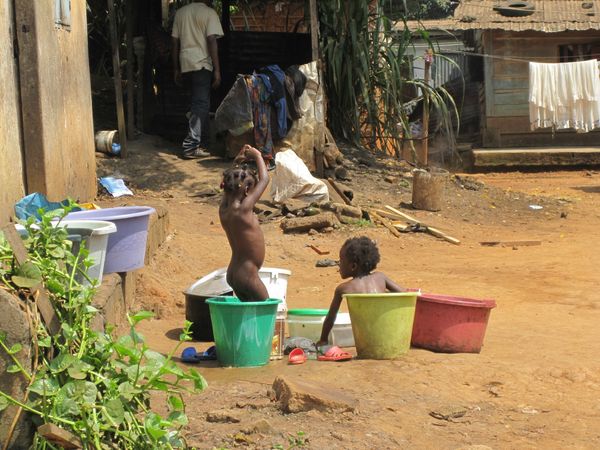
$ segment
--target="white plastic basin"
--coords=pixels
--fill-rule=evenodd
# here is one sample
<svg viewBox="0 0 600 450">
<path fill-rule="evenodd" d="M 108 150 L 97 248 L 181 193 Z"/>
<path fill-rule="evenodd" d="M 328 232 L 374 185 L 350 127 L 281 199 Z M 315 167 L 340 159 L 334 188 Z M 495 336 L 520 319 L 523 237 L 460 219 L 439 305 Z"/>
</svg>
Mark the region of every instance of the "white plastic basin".
<svg viewBox="0 0 600 450">
<path fill-rule="evenodd" d="M 208 274 L 201 278 L 189 287 L 184 293 L 187 296 L 193 295 L 206 297 L 211 296 L 218 296 L 230 293 L 234 290 L 228 284 L 226 278 L 227 268 L 220 268 Z M 283 301 L 278 305 L 278 312 L 283 312 L 287 311 L 287 301 L 286 303 L 288 281 L 291 271 L 284 269 L 264 267 L 259 270 L 259 276 L 267 289 L 270 298 L 279 299 Z"/>
<path fill-rule="evenodd" d="M 80 220 L 64 220 L 58 223 L 58 226 L 66 228 L 70 234 L 78 234 L 82 236 L 89 253 L 89 258 L 93 261 L 93 265 L 87 271 L 89 279 L 97 279 L 99 284 L 101 283 L 106 255 L 107 244 L 109 235 L 116 232 L 117 228 L 114 223 L 106 221 Z M 89 285 L 89 281 L 81 276 L 80 282 L 85 285 Z M 79 251 L 75 247 L 74 252 Z"/>
</svg>

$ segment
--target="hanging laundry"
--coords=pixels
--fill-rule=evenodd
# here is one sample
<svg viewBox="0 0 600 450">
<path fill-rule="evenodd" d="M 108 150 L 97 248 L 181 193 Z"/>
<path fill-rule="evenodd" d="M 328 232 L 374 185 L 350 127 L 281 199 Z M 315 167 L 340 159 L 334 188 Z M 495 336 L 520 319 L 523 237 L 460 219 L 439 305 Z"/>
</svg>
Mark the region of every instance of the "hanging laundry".
<svg viewBox="0 0 600 450">
<path fill-rule="evenodd" d="M 277 132 L 277 136 L 280 140 L 287 135 L 287 107 L 285 95 L 285 90 L 284 86 L 285 82 L 285 75 L 281 68 L 277 65 L 269 65 L 259 70 L 259 75 L 263 74 L 268 77 L 271 88 L 271 102 L 275 108 L 276 112 L 277 122 L 278 127 Z"/>
<path fill-rule="evenodd" d="M 574 129 L 580 132 L 588 132 L 600 126 L 600 72 L 596 59 L 580 62 L 546 64 L 529 62 L 529 106 L 531 130 L 551 127 L 555 130 L 566 129 Z"/>
<path fill-rule="evenodd" d="M 252 105 L 254 128 L 255 145 L 262 152 L 264 160 L 271 160 L 273 157 L 273 144 L 271 130 L 271 118 L 270 87 L 266 83 L 264 79 L 269 77 L 257 75 L 249 75 L 244 77 Z"/>
</svg>

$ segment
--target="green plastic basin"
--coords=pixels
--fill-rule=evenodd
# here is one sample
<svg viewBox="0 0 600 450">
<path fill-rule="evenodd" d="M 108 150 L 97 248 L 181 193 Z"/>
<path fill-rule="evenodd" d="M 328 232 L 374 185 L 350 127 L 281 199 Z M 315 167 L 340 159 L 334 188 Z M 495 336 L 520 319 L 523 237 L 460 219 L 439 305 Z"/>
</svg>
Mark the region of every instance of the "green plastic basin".
<svg viewBox="0 0 600 450">
<path fill-rule="evenodd" d="M 277 305 L 282 301 L 278 299 L 270 299 L 260 302 L 241 302 L 235 297 L 217 297 L 206 300 L 209 307 L 215 342 L 217 350 L 217 359 L 222 366 L 241 367 L 252 367 L 267 365 L 271 353 L 277 309 Z"/>
<path fill-rule="evenodd" d="M 410 346 L 417 296 L 418 292 L 407 292 L 403 293 L 363 294 L 348 294 L 344 296 L 347 300 L 358 358 L 366 359 L 394 359 L 406 353 Z"/>
</svg>

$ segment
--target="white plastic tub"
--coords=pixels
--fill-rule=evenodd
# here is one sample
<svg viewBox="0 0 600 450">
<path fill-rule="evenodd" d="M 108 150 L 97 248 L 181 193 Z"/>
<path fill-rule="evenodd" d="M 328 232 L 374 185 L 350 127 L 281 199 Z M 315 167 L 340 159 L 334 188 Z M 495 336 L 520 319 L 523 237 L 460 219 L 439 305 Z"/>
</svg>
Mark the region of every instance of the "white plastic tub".
<svg viewBox="0 0 600 450">
<path fill-rule="evenodd" d="M 320 339 L 323 323 L 328 311 L 327 309 L 290 309 L 287 314 L 287 318 L 288 332 L 290 337 L 301 337 L 309 339 L 314 342 L 316 342 Z"/>
<path fill-rule="evenodd" d="M 107 246 L 109 235 L 116 232 L 117 228 L 114 223 L 106 221 L 80 220 L 64 220 L 59 222 L 58 226 L 66 228 L 69 234 L 77 234 L 81 235 L 89 252 L 89 258 L 93 260 L 93 265 L 88 269 L 87 274 L 90 279 L 97 279 L 99 284 L 102 282 Z M 88 286 L 88 281 L 83 278 L 79 281 Z M 74 242 L 74 252 L 79 251 L 75 246 Z"/>
<path fill-rule="evenodd" d="M 293 309 L 288 312 L 287 320 L 289 337 L 303 337 L 316 342 L 320 339 L 323 324 L 328 311 L 327 309 Z M 354 338 L 352 332 L 351 322 L 349 313 L 338 313 L 333 327 L 329 335 L 328 342 L 331 345 L 335 345 L 341 347 L 354 347 Z"/>
<path fill-rule="evenodd" d="M 231 293 L 232 289 L 228 284 L 226 278 L 227 268 L 220 268 L 208 274 L 201 278 L 189 287 L 184 293 L 186 296 L 201 296 L 205 297 L 214 296 L 218 296 Z M 288 280 L 292 272 L 284 269 L 264 267 L 259 270 L 259 276 L 267 289 L 270 298 L 279 299 L 283 301 L 278 305 L 278 312 L 283 312 L 287 311 L 287 303 L 286 301 Z"/>
<path fill-rule="evenodd" d="M 117 228 L 114 223 L 105 221 L 79 220 L 64 220 L 56 222 L 56 226 L 66 228 L 69 234 L 73 237 L 79 237 L 76 239 L 72 239 L 73 245 L 72 251 L 76 255 L 83 240 L 89 253 L 89 258 L 94 262 L 87 271 L 88 278 L 98 280 L 98 284 L 102 283 L 102 278 L 106 254 L 107 244 L 109 235 L 116 232 Z M 26 229 L 20 225 L 15 225 L 15 227 L 22 237 L 26 237 L 27 233 Z M 77 275 L 76 280 L 85 285 L 90 285 L 89 281 L 81 275 Z"/>
<path fill-rule="evenodd" d="M 338 313 L 335 323 L 331 331 L 328 340 L 328 344 L 340 347 L 355 347 L 354 337 L 353 335 L 351 321 L 349 313 Z"/>
</svg>

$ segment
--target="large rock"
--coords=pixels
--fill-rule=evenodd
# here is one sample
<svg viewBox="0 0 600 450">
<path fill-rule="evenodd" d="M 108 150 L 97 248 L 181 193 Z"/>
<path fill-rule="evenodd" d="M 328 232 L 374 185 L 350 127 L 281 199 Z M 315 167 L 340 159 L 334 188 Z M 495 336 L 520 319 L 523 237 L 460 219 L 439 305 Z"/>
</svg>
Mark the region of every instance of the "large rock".
<svg viewBox="0 0 600 450">
<path fill-rule="evenodd" d="M 358 401 L 340 390 L 304 381 L 292 381 L 279 375 L 274 381 L 273 386 L 273 390 L 283 412 L 290 413 L 296 413 L 305 411 L 316 410 L 324 412 L 332 412 L 336 411 L 349 412 L 355 412 L 358 406 Z"/>
<path fill-rule="evenodd" d="M 32 338 L 28 321 L 22 301 L 0 288 L 0 330 L 7 335 L 5 343 L 9 348 L 16 344 L 21 344 L 22 350 L 16 355 L 23 367 L 31 373 L 32 367 Z M 4 351 L 0 349 L 0 390 L 22 402 L 28 381 L 20 374 L 13 374 L 6 372 L 7 367 L 13 365 L 13 361 Z M 8 448 L 15 450 L 27 449 L 31 446 L 34 430 L 33 426 L 27 414 L 22 413 L 21 417 L 15 428 L 11 442 Z M 12 422 L 18 409 L 12 406 L 0 412 L 0 442 L 4 443 L 6 439 Z"/>
</svg>

